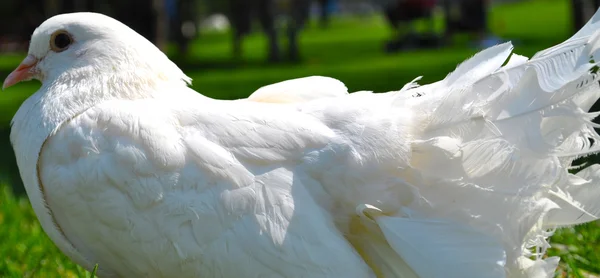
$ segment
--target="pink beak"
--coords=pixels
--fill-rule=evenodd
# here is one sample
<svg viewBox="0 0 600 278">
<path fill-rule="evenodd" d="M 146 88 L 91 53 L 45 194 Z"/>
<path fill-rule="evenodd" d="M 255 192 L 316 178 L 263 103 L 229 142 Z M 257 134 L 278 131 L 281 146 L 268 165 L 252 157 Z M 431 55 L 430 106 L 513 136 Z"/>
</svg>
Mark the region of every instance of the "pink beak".
<svg viewBox="0 0 600 278">
<path fill-rule="evenodd" d="M 28 55 L 15 70 L 8 75 L 4 81 L 2 88 L 3 90 L 16 84 L 22 81 L 26 81 L 31 80 L 34 76 L 36 72 L 35 66 L 37 65 L 38 59 L 31 55 Z"/>
</svg>

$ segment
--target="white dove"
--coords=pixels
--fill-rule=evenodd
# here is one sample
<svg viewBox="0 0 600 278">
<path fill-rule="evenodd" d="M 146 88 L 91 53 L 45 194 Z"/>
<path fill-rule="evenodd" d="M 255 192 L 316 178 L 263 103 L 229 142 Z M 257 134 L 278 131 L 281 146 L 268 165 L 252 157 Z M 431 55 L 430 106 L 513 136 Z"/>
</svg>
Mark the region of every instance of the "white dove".
<svg viewBox="0 0 600 278">
<path fill-rule="evenodd" d="M 600 13 L 568 41 L 539 53 L 530 59 L 515 54 L 502 66 L 513 50 L 510 43 L 488 48 L 465 62 L 442 81 L 418 87 L 413 81 L 396 92 L 376 94 L 365 92 L 347 94 L 345 86 L 336 80 L 318 77 L 284 82 L 263 88 L 245 100 L 226 101 L 207 98 L 188 88 L 189 78 L 152 44 L 126 26 L 106 16 L 92 13 L 74 13 L 51 17 L 33 32 L 28 57 L 5 79 L 4 88 L 26 79 L 39 79 L 43 86 L 24 102 L 13 119 L 11 138 L 21 175 L 33 207 L 46 233 L 65 254 L 88 270 L 98 263 L 100 277 L 505 277 L 552 277 L 559 258 L 544 256 L 552 229 L 596 220 L 600 214 L 598 203 L 600 167 L 593 165 L 574 175 L 568 172 L 574 159 L 599 150 L 592 120 L 598 113 L 586 113 L 600 94 L 595 68 L 600 40 Z"/>
</svg>

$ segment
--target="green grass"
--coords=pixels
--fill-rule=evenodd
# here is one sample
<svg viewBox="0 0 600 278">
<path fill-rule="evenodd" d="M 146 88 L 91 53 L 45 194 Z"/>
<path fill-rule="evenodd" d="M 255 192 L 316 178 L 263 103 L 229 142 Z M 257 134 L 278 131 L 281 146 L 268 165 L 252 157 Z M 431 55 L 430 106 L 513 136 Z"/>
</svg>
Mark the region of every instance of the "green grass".
<svg viewBox="0 0 600 278">
<path fill-rule="evenodd" d="M 84 270 L 73 263 L 58 250 L 42 230 L 30 205 L 26 198 L 18 198 L 13 195 L 9 186 L 4 185 L 0 185 L 0 258 L 0 277 L 89 277 Z"/>
<path fill-rule="evenodd" d="M 345 82 L 351 91 L 364 90 L 386 91 L 398 89 L 405 83 L 420 75 L 425 75 L 424 83 L 441 79 L 459 63 L 477 51 L 459 42 L 455 46 L 438 50 L 412 51 L 390 55 L 382 53 L 383 43 L 392 34 L 380 17 L 359 18 L 339 18 L 332 22 L 331 29 L 327 30 L 311 27 L 303 33 L 301 42 L 304 59 L 301 64 L 289 64 L 267 65 L 263 63 L 265 39 L 260 35 L 253 35 L 244 40 L 244 61 L 232 61 L 229 34 L 206 34 L 194 42 L 189 57 L 174 57 L 177 62 L 194 80 L 194 88 L 201 93 L 215 98 L 230 99 L 245 97 L 260 86 L 287 79 L 310 75 L 325 75 L 335 77 Z M 39 83 L 29 82 L 0 93 L 0 172 L 0 258 L 0 277 L 87 277 L 91 275 L 72 263 L 57 250 L 41 229 L 25 196 L 15 196 L 8 185 L 1 182 L 7 171 L 14 172 L 15 168 L 8 169 L 13 161 L 7 158 L 12 151 L 5 139 L 8 124 L 21 102 L 38 87 Z M 517 53 L 528 55 L 568 38 L 570 31 L 569 0 L 533 0 L 514 4 L 501 5 L 493 8 L 490 24 L 495 34 L 514 41 Z M 552 239 L 554 247 L 549 254 L 562 256 L 559 277 L 583 277 L 591 273 L 600 274 L 600 229 L 597 222 L 572 228 L 559 230 Z M 0 77 L 7 74 L 17 65 L 24 54 L 0 55 Z"/>
</svg>

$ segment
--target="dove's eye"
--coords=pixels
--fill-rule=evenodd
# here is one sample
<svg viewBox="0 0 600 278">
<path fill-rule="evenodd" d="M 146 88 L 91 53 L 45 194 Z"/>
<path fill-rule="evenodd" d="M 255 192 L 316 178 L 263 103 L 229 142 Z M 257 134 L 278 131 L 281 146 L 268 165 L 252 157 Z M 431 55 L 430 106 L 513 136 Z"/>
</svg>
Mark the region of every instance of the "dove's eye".
<svg viewBox="0 0 600 278">
<path fill-rule="evenodd" d="M 50 46 L 53 51 L 57 52 L 61 52 L 65 50 L 71 45 L 73 40 L 72 39 L 71 35 L 67 32 L 63 30 L 56 32 L 52 34 L 50 41 Z"/>
</svg>

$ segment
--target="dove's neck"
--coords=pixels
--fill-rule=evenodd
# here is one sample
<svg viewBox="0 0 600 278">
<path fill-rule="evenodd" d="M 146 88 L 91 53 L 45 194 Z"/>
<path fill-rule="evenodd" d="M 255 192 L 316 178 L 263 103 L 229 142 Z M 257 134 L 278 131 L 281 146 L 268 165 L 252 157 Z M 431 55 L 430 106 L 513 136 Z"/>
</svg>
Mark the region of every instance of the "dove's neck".
<svg viewBox="0 0 600 278">
<path fill-rule="evenodd" d="M 49 74 L 44 81 L 41 88 L 22 105 L 13 119 L 13 124 L 16 128 L 15 132 L 25 129 L 29 126 L 39 124 L 44 128 L 43 136 L 47 136 L 64 122 L 68 121 L 84 111 L 103 102 L 113 100 L 128 100 L 145 99 L 161 97 L 175 97 L 179 94 L 190 93 L 187 84 L 190 79 L 173 64 L 165 58 L 165 67 L 144 63 L 90 63 L 82 65 L 77 65 L 63 71 L 59 69 L 53 71 L 56 75 Z M 39 130 L 40 126 L 34 129 Z"/>
<path fill-rule="evenodd" d="M 97 75 L 92 78 L 80 77 L 75 73 L 69 73 L 50 80 L 45 80 L 39 90 L 24 102 L 13 119 L 13 124 L 15 132 L 32 127 L 39 131 L 42 126 L 46 136 L 64 122 L 69 120 L 88 109 L 106 101 L 122 99 L 123 100 L 130 100 L 156 98 L 166 94 L 176 94 L 186 87 L 184 81 L 175 82 L 169 81 L 157 81 L 150 78 L 143 79 L 133 78 L 127 78 L 118 75 L 108 76 Z M 39 125 L 34 127 L 31 125 Z"/>
<path fill-rule="evenodd" d="M 39 153 L 45 140 L 60 128 L 62 124 L 71 120 L 88 109 L 106 101 L 122 99 L 127 100 L 144 99 L 162 97 L 176 97 L 181 94 L 198 94 L 190 90 L 183 81 L 156 81 L 152 82 L 147 80 L 136 81 L 123 79 L 118 76 L 95 76 L 95 78 L 77 78 L 76 74 L 71 73 L 52 80 L 45 79 L 41 88 L 24 102 L 15 115 L 12 122 L 11 139 L 23 180 L 36 176 L 36 166 Z M 35 183 L 25 181 L 26 185 Z"/>
</svg>

